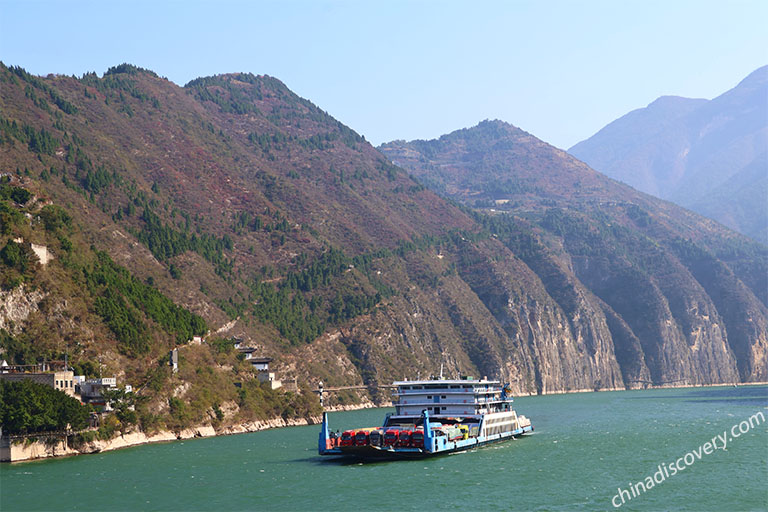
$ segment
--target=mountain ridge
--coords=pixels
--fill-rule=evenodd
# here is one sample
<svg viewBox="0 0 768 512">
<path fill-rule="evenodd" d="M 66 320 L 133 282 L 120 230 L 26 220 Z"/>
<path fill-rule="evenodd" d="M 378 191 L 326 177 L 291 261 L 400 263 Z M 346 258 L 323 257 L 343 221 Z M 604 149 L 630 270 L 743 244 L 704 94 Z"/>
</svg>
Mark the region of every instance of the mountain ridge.
<svg viewBox="0 0 768 512">
<path fill-rule="evenodd" d="M 348 128 L 271 77 L 240 73 L 195 79 L 182 88 L 132 65 L 117 66 L 103 76 L 41 78 L 4 65 L 0 69 L 0 164 L 13 182 L 69 213 L 73 231 L 65 236 L 89 262 L 89 247 L 104 253 L 143 283 L 205 320 L 213 332 L 208 345 L 192 346 L 159 329 L 137 308 L 136 317 L 153 334 L 146 352 L 121 352 L 124 334 L 94 302 L 109 293 L 101 288 L 88 289 L 66 261 L 64 240 L 40 227 L 39 212 L 6 200 L 3 211 L 19 211 L 0 239 L 6 247 L 16 237 L 51 248 L 54 259 L 44 267 L 32 265 L 22 273 L 3 268 L 9 295 L 22 286 L 44 291 L 48 298 L 6 332 L 0 346 L 14 361 L 60 358 L 66 350 L 75 365 L 96 365 L 147 391 L 150 404 L 166 425 L 232 420 L 265 411 L 311 410 L 314 383 L 368 386 L 367 399 L 379 399 L 377 383 L 437 372 L 442 363 L 449 374 L 484 375 L 510 381 L 518 394 L 639 387 L 679 379 L 691 384 L 762 380 L 761 342 L 766 314 L 744 276 L 762 275 L 739 237 L 659 206 L 645 215 L 658 219 L 641 234 L 565 209 L 574 194 L 582 204 L 601 205 L 606 191 L 623 190 L 617 182 L 605 184 L 598 173 L 518 129 L 491 123 L 474 141 L 456 136 L 475 158 L 495 163 L 482 143 L 490 133 L 496 151 L 512 151 L 529 171 L 511 180 L 489 181 L 471 199 L 485 201 L 509 188 L 521 209 L 537 210 L 543 218 L 497 219 L 440 198 L 423 178 L 412 178 Z M 653 256 L 653 235 L 667 224 L 681 225 L 678 252 L 690 252 L 725 276 L 721 292 L 735 294 L 754 320 L 754 332 L 743 329 L 727 340 L 716 327 L 722 315 L 732 325 L 742 310 L 723 313 L 681 268 L 680 277 L 694 292 L 665 293 L 632 265 L 624 262 L 609 274 L 619 285 L 624 272 L 634 279 L 673 327 L 664 331 L 662 322 L 644 324 L 588 279 L 594 255 L 581 253 L 584 244 L 604 245 L 608 256 L 614 230 Z M 241 337 L 260 354 L 272 357 L 282 379 L 296 382 L 300 391 L 289 403 L 275 395 L 261 393 L 253 375 L 226 348 L 228 336 Z M 172 347 L 184 347 L 180 375 L 172 375 L 162 359 Z M 636 223 L 643 223 L 645 198 L 637 211 L 624 204 Z M 672 314 L 698 302 L 703 315 Z M 335 398 L 341 404 L 364 398 L 348 391 Z M 544 161 L 552 179 L 535 179 Z M 699 249 L 714 239 L 719 256 Z M 695 356 L 684 345 L 697 338 L 700 348 Z M 658 334 L 666 341 L 660 347 L 647 341 Z M 128 304 L 132 296 L 119 292 L 115 298 Z M 681 334 L 683 327 L 702 331 L 700 335 Z M 741 335 L 738 357 L 730 346 Z M 455 190 L 473 190 L 467 181 Z M 682 352 L 682 364 L 670 362 Z M 245 383 L 243 394 L 232 383 Z"/>
<path fill-rule="evenodd" d="M 711 100 L 699 100 L 659 98 L 643 109 L 637 109 L 608 124 L 594 135 L 570 148 L 569 152 L 606 174 L 659 197 L 670 200 L 711 217 L 764 243 L 768 243 L 768 212 L 764 202 L 756 199 L 750 188 L 768 194 L 768 171 L 757 177 L 750 169 L 768 149 L 768 66 L 762 66 L 740 81 L 738 85 Z M 727 183 L 732 179 L 750 182 L 747 189 L 729 190 Z M 727 205 L 748 205 L 749 211 L 726 214 Z M 670 104 L 686 107 L 673 109 Z"/>
<path fill-rule="evenodd" d="M 700 318 L 691 318 L 691 295 L 716 297 L 720 293 L 707 272 L 720 274 L 742 290 L 749 315 L 724 319 L 737 345 L 734 349 L 743 359 L 746 339 L 752 337 L 756 353 L 764 353 L 763 327 L 749 334 L 741 330 L 748 317 L 765 315 L 766 297 L 762 290 L 765 280 L 759 277 L 765 270 L 766 248 L 679 207 L 635 191 L 600 174 L 560 150 L 539 141 L 535 160 L 527 154 L 532 146 L 522 145 L 529 135 L 500 121 L 483 121 L 474 128 L 458 130 L 433 141 L 394 142 L 380 146 L 380 150 L 439 192 L 498 219 L 498 229 L 516 231 L 505 224 L 527 223 L 531 232 L 525 235 L 527 247 L 533 241 L 539 248 L 534 253 L 516 252 L 538 274 L 554 279 L 552 264 L 559 266 L 561 276 L 549 284 L 555 297 L 565 281 L 596 296 L 595 304 L 609 306 L 607 316 L 618 334 L 622 324 L 628 353 L 644 354 L 643 359 L 652 363 L 650 380 L 659 381 L 663 373 L 691 370 L 661 370 L 653 365 L 675 364 L 677 357 L 683 360 L 686 350 L 669 342 L 678 337 L 661 326 L 632 317 L 637 310 L 668 318 L 671 325 L 678 324 L 683 338 L 694 344 L 688 331 L 694 324 L 703 325 Z M 716 253 L 725 257 L 728 245 L 736 240 L 757 258 L 757 271 L 735 277 L 731 267 L 717 263 Z M 753 364 L 741 361 L 739 372 L 763 372 L 764 363 L 759 355 Z M 713 313 L 730 307 L 725 301 L 695 299 Z M 614 290 L 626 290 L 627 283 L 649 295 L 628 300 Z M 507 240 L 519 252 L 522 232 Z M 500 144 L 498 133 L 507 133 L 506 144 Z M 659 347 L 652 339 L 669 339 Z M 558 251 L 548 255 L 545 246 Z M 711 332 L 713 342 L 721 337 Z M 730 266 L 739 268 L 738 258 Z M 567 257 L 556 254 L 565 250 Z"/>
</svg>

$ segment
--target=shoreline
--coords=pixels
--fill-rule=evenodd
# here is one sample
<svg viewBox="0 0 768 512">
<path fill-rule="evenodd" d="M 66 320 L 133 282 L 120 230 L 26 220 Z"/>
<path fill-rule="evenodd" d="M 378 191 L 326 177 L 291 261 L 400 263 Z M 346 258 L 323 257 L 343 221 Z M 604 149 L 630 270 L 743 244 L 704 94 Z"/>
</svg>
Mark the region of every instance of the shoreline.
<svg viewBox="0 0 768 512">
<path fill-rule="evenodd" d="M 320 415 L 300 418 L 260 420 L 222 427 L 217 429 L 210 425 L 204 425 L 187 428 L 179 432 L 163 430 L 150 434 L 138 431 L 127 432 L 106 441 L 96 440 L 75 448 L 68 446 L 66 436 L 51 443 L 50 437 L 47 442 L 38 439 L 30 443 L 27 439 L 43 438 L 45 435 L 16 438 L 18 442 L 14 443 L 14 439 L 3 438 L 1 448 L 0 462 L 12 463 L 33 461 L 43 459 L 92 454 L 149 444 L 219 436 L 243 434 L 284 427 L 317 425 L 323 421 Z M 687 388 L 759 386 L 768 384 L 768 382 L 751 382 L 747 383 L 728 383 L 693 385 L 679 385 L 675 384 L 628 389 L 624 388 L 589 389 L 554 391 L 542 393 L 522 393 L 515 395 L 523 397 L 597 392 Z M 340 412 L 392 406 L 391 402 L 379 404 L 367 401 L 360 404 L 329 406 L 323 412 Z"/>
<path fill-rule="evenodd" d="M 303 417 L 284 419 L 280 417 L 267 420 L 258 420 L 217 428 L 209 424 L 191 427 L 178 432 L 163 430 L 151 433 L 132 431 L 121 434 L 109 440 L 95 440 L 76 447 L 69 446 L 66 437 L 53 438 L 48 434 L 32 435 L 26 437 L 3 438 L 0 444 L 0 463 L 8 463 L 27 462 L 41 459 L 66 457 L 99 453 L 148 444 L 179 441 L 200 438 L 243 434 L 284 427 L 316 425 L 322 423 L 322 416 Z M 325 412 L 339 412 L 389 406 L 392 403 L 377 404 L 369 401 L 360 404 L 332 406 L 325 409 Z M 36 441 L 28 442 L 28 438 Z"/>
<path fill-rule="evenodd" d="M 702 384 L 682 384 L 672 383 L 660 385 L 650 385 L 646 387 L 618 388 L 611 388 L 589 389 L 588 388 L 568 390 L 549 391 L 541 393 L 518 393 L 513 396 L 522 397 L 554 395 L 582 393 L 602 392 L 623 391 L 640 391 L 665 389 L 688 388 L 725 387 L 739 387 L 768 385 L 768 381 L 758 381 L 756 382 L 736 382 L 724 383 Z"/>
<path fill-rule="evenodd" d="M 76 447 L 69 446 L 66 436 L 55 438 L 45 434 L 2 440 L 0 462 L 24 462 L 48 458 L 54 458 L 101 453 L 141 445 L 229 435 L 251 433 L 276 428 L 319 424 L 323 419 L 319 416 L 311 416 L 291 419 L 276 418 L 260 421 L 254 421 L 223 427 L 217 429 L 210 425 L 191 427 L 177 432 L 162 430 L 150 434 L 139 431 L 132 431 L 121 434 L 109 440 L 95 440 Z M 30 443 L 28 439 L 36 439 Z"/>
</svg>

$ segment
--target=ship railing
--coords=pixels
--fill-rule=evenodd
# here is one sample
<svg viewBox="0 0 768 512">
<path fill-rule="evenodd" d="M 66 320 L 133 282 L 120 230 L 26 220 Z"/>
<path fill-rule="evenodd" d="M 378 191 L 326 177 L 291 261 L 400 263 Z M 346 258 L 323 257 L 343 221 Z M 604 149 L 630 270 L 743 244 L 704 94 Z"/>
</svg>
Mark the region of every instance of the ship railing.
<svg viewBox="0 0 768 512">
<path fill-rule="evenodd" d="M 470 398 L 465 400 L 460 400 L 442 399 L 436 402 L 434 400 L 412 401 L 401 401 L 396 404 L 398 406 L 422 406 L 429 407 L 437 405 L 443 406 L 454 405 L 464 405 L 483 404 L 481 405 L 495 404 L 510 403 L 510 399 L 493 398 L 485 399 L 472 399 Z"/>
<path fill-rule="evenodd" d="M 475 392 L 469 389 L 432 389 L 428 390 L 397 390 L 392 393 L 399 395 L 430 394 L 428 395 L 457 394 L 474 394 Z"/>
<path fill-rule="evenodd" d="M 483 404 L 498 403 L 509 402 L 510 400 L 511 399 L 491 398 L 487 398 L 485 399 L 475 399 L 474 403 Z"/>
<path fill-rule="evenodd" d="M 500 393 L 477 393 L 469 391 L 460 391 L 452 390 L 448 391 L 444 390 L 438 390 L 435 392 L 426 393 L 422 391 L 393 392 L 393 395 L 401 397 L 407 397 L 420 395 L 431 396 L 451 395 L 452 396 L 485 396 L 485 398 L 475 398 L 478 400 L 500 400 Z"/>
</svg>

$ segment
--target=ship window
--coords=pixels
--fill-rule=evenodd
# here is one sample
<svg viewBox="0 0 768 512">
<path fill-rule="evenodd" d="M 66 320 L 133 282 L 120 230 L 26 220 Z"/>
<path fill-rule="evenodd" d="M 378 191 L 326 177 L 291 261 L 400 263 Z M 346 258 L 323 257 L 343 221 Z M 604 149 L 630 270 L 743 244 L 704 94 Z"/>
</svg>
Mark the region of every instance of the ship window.
<svg viewBox="0 0 768 512">
<path fill-rule="evenodd" d="M 429 395 L 428 394 L 427 399 L 430 400 L 432 399 L 432 395 Z"/>
<path fill-rule="evenodd" d="M 444 406 L 443 405 L 442 410 L 445 410 L 447 408 Z"/>
<path fill-rule="evenodd" d="M 441 399 L 446 399 L 446 396 L 445 395 L 441 395 Z"/>
</svg>

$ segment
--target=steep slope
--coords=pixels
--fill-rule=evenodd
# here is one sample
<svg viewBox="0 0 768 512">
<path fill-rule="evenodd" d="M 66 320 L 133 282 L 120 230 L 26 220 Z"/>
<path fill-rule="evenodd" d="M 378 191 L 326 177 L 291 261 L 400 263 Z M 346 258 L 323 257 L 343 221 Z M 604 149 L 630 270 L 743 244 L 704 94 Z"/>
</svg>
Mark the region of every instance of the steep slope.
<svg viewBox="0 0 768 512">
<path fill-rule="evenodd" d="M 212 328 L 225 327 L 224 335 L 241 335 L 262 354 L 273 356 L 282 377 L 307 386 L 321 377 L 327 384 L 376 383 L 406 376 L 434 373 L 445 363 L 446 371 L 513 379 L 518 390 L 527 392 L 624 386 L 600 318 L 573 331 L 534 273 L 488 235 L 474 219 L 408 177 L 356 134 L 271 77 L 237 74 L 197 79 L 182 89 L 145 70 L 122 64 L 101 76 L 34 78 L 19 68 L 2 68 L 3 164 L 56 204 L 66 204 L 85 239 L 184 306 L 203 316 Z M 479 295 L 491 293 L 521 304 L 518 311 L 495 318 Z M 62 347 L 27 354 L 28 361 L 94 343 L 81 336 Z M 580 350 L 585 338 L 597 338 L 598 355 Z M 488 291 L 484 282 L 503 291 Z"/>
<path fill-rule="evenodd" d="M 764 243 L 768 240 L 768 208 L 760 208 L 765 204 L 768 197 L 768 153 L 764 152 L 724 182 L 712 188 L 703 196 L 688 204 L 689 208 L 710 218 L 715 219 L 723 224 L 750 236 L 755 239 Z"/>
<path fill-rule="evenodd" d="M 645 195 L 601 175 L 569 155 L 506 123 L 486 120 L 474 128 L 459 130 L 432 141 L 392 142 L 378 149 L 426 184 L 450 198 L 478 209 L 477 219 L 533 271 L 575 327 L 583 324 L 585 309 L 602 313 L 625 382 L 690 382 L 705 374 L 719 381 L 733 379 L 764 380 L 767 372 L 765 277 L 768 252 L 764 247 L 683 209 Z"/>
<path fill-rule="evenodd" d="M 82 245 L 107 254 L 141 282 L 203 318 L 213 332 L 207 346 L 190 346 L 148 323 L 149 343 L 136 354 L 119 352 L 123 333 L 98 314 L 78 317 L 71 287 L 30 280 L 66 317 L 80 318 L 78 330 L 59 337 L 59 326 L 38 316 L 41 342 L 22 354 L 15 347 L 30 323 L 19 319 L 1 342 L 6 355 L 25 362 L 68 355 L 76 364 L 101 363 L 96 355 L 108 349 L 116 353 L 109 368 L 137 368 L 124 374 L 129 383 L 143 390 L 177 427 L 185 421 L 230 421 L 259 414 L 293 414 L 317 404 L 310 393 L 279 398 L 254 385 L 255 378 L 216 337 L 240 336 L 261 355 L 270 356 L 280 377 L 305 391 L 321 379 L 329 386 L 365 383 L 375 395 L 378 383 L 437 372 L 442 363 L 449 374 L 487 375 L 510 381 L 518 393 L 632 387 L 675 380 L 702 383 L 761 378 L 764 364 L 756 339 L 765 333 L 765 308 L 743 284 L 749 274 L 757 284 L 762 271 L 744 250 L 693 223 L 684 231 L 687 238 L 713 238 L 731 258 L 727 262 L 707 251 L 697 256 L 703 273 L 712 266 L 725 277 L 707 285 L 745 298 L 729 316 L 751 315 L 754 329 L 742 328 L 740 352 L 731 349 L 731 337 L 715 343 L 724 314 L 703 292 L 684 289 L 657 307 L 664 313 L 695 304 L 703 313 L 689 321 L 701 349 L 681 363 L 672 361 L 688 338 L 662 319 L 635 325 L 608 293 L 599 294 L 571 269 L 591 262 L 545 246 L 539 253 L 521 251 L 487 219 L 444 200 L 386 159 L 364 139 L 274 78 L 241 73 L 196 79 L 182 88 L 140 68 L 123 64 L 98 75 L 33 77 L 20 68 L 0 67 L 0 166 L 16 182 L 68 212 Z M 568 155 L 543 153 L 533 137 L 517 146 L 533 170 L 543 162 L 579 183 L 591 201 L 600 202 L 611 191 L 598 189 L 603 179 L 580 163 L 572 169 Z M 527 208 L 535 209 L 544 196 L 568 198 L 572 192 L 556 183 L 536 183 L 530 178 L 530 189 L 544 194 L 522 193 Z M 183 346 L 180 374 L 157 378 L 157 372 L 137 370 L 161 368 L 168 347 Z M 538 232 L 521 224 L 519 236 L 538 248 Z M 4 247 L 27 228 L 15 224 L 0 239 Z M 659 303 L 661 285 L 648 287 L 649 302 Z M 51 272 L 60 267 L 59 247 L 54 245 Z M 21 284 L 9 279 L 6 293 L 17 294 Z M 632 262 L 622 262 L 616 268 L 631 275 Z M 338 401 L 358 401 L 361 397 L 340 394 Z M 35 212 L 25 212 L 32 227 L 37 223 Z M 87 295 L 77 305 L 93 308 Z M 657 334 L 663 343 L 648 341 Z"/>
<path fill-rule="evenodd" d="M 768 168 L 765 164 L 765 155 L 768 150 L 768 65 L 753 72 L 732 89 L 710 101 L 671 97 L 659 98 L 645 108 L 636 110 L 609 124 L 593 136 L 569 149 L 570 153 L 596 169 L 641 190 L 693 209 L 764 243 L 768 242 L 768 210 L 765 203 L 765 195 L 756 192 L 767 190 Z"/>
<path fill-rule="evenodd" d="M 31 179 L 5 174 L 0 183 L 0 343 L 1 357 L 12 366 L 33 364 L 43 359 L 55 368 L 66 355 L 76 374 L 88 377 L 117 376 L 120 385 L 132 383 L 137 392 L 122 396 L 120 403 L 114 403 L 117 412 L 105 421 L 97 433 L 90 432 L 72 442 L 111 438 L 117 431 L 133 430 L 137 424 L 146 431 L 166 428 L 178 431 L 204 421 L 219 427 L 282 415 L 286 418 L 297 416 L 305 417 L 319 412 L 318 404 L 299 396 L 288 396 L 258 387 L 250 365 L 238 358 L 231 342 L 210 337 L 207 345 L 189 345 L 189 340 L 206 333 L 206 324 L 202 318 L 175 304 L 148 282 L 143 282 L 113 261 L 109 255 L 86 244 L 68 210 L 28 191 Z M 48 407 L 37 403 L 33 419 L 21 417 L 5 430 L 22 434 L 27 428 L 45 430 L 38 416 Z M 181 346 L 182 367 L 177 375 L 167 364 L 169 350 Z M 77 407 L 62 427 L 81 414 L 88 418 L 88 409 Z M 242 384 L 238 391 L 231 384 L 234 379 Z"/>
</svg>

